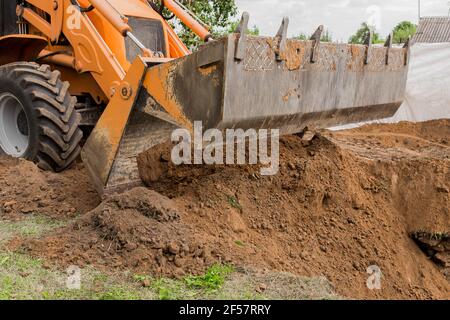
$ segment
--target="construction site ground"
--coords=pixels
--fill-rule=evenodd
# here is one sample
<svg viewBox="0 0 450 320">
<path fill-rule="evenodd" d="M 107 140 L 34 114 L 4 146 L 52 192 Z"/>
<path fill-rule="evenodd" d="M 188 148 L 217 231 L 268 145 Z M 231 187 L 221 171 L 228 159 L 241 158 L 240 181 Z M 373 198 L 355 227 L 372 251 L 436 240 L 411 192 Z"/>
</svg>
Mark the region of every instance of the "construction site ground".
<svg viewBox="0 0 450 320">
<path fill-rule="evenodd" d="M 156 159 L 162 163 L 160 178 L 146 181 L 147 186 L 109 196 L 102 201 L 93 188 L 81 161 L 62 174 L 43 172 L 30 162 L 4 157 L 0 157 L 0 299 L 51 299 L 55 298 L 104 299 L 211 299 L 450 299 L 450 119 L 420 123 L 374 124 L 346 131 L 319 131 L 310 142 L 295 136 L 282 137 L 280 143 L 280 172 L 274 176 L 260 176 L 258 166 L 175 166 L 168 162 L 163 150 Z M 81 267 L 81 289 L 66 289 L 67 269 L 71 266 Z M 368 266 L 377 266 L 381 272 L 380 289 L 367 288 Z"/>
</svg>

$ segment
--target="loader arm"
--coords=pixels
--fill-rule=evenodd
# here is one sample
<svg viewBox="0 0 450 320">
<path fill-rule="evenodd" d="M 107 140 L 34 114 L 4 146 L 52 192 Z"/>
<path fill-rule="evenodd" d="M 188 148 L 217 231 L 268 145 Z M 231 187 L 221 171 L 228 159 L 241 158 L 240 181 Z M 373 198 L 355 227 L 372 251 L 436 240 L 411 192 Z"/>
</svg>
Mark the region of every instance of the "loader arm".
<svg viewBox="0 0 450 320">
<path fill-rule="evenodd" d="M 111 98 L 125 76 L 132 61 L 126 61 L 116 49 L 123 46 L 123 39 L 117 39 L 117 32 L 121 37 L 128 38 L 139 48 L 141 56 L 148 57 L 161 57 L 141 43 L 133 33 L 132 27 L 128 23 L 128 16 L 134 16 L 159 20 L 164 28 L 164 35 L 168 48 L 165 58 L 177 58 L 190 53 L 165 20 L 160 17 L 149 5 L 146 0 L 135 0 L 127 1 L 128 10 L 124 10 L 125 5 L 119 0 L 106 1 L 102 0 L 62 0 L 50 1 L 26 0 L 23 5 L 19 5 L 17 11 L 19 16 L 29 23 L 34 33 L 38 32 L 49 39 L 52 44 L 57 44 L 63 36 L 70 44 L 73 54 L 73 68 L 80 73 L 90 72 L 106 96 Z M 201 38 L 206 39 L 210 36 L 208 30 L 183 10 L 175 1 L 168 0 L 164 3 L 172 9 L 181 20 L 193 29 Z M 81 12 L 73 3 L 79 4 L 79 8 L 92 8 L 86 12 Z M 104 37 L 112 31 L 116 38 Z M 41 12 L 45 12 L 47 16 L 43 16 Z"/>
<path fill-rule="evenodd" d="M 88 92 L 97 103 L 107 103 L 106 107 L 85 146 L 83 156 L 87 166 L 95 180 L 101 180 L 100 190 L 108 179 L 110 170 L 118 151 L 135 100 L 139 92 L 148 67 L 188 55 L 190 52 L 162 16 L 151 7 L 147 0 L 131 0 L 126 2 L 119 0 L 62 0 L 50 1 L 26 0 L 17 5 L 17 16 L 21 22 L 18 35 L 10 36 L 19 40 L 25 34 L 35 34 L 48 39 L 48 46 L 34 53 L 36 59 L 52 64 L 53 67 L 62 71 L 62 76 L 70 78 L 72 86 L 77 88 L 76 92 Z M 166 0 L 163 4 L 204 41 L 212 40 L 207 28 L 187 11 L 178 1 Z M 144 25 L 149 26 L 158 34 L 160 45 L 156 48 L 149 47 L 156 38 L 144 39 L 149 32 Z M 89 74 L 97 85 L 92 87 L 92 81 L 87 81 L 83 74 Z M 97 157 L 104 160 L 95 165 L 93 159 Z M 138 54 L 134 57 L 130 56 L 130 51 Z M 73 69 L 76 73 L 70 72 L 66 68 Z M 99 147 L 99 135 L 102 141 Z M 101 170 L 108 172 L 102 175 Z M 97 88 L 103 92 L 96 92 Z"/>
</svg>

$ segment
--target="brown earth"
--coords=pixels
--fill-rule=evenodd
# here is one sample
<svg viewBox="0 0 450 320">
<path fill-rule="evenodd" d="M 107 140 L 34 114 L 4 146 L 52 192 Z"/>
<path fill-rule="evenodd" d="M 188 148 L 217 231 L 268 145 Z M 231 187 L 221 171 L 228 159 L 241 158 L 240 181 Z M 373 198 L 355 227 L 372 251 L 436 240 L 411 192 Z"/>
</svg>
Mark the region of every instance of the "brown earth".
<svg viewBox="0 0 450 320">
<path fill-rule="evenodd" d="M 29 214 L 41 214 L 55 218 L 64 218 L 73 217 L 93 209 L 99 204 L 100 200 L 95 190 L 91 186 L 88 176 L 81 164 L 74 165 L 71 169 L 59 174 L 48 172 L 44 172 L 32 163 L 21 159 L 14 159 L 0 155 L 0 218 L 5 218 L 9 220 L 19 220 Z"/>
<path fill-rule="evenodd" d="M 444 275 L 448 272 L 445 265 L 435 263 L 435 255 L 418 246 L 411 236 L 423 232 L 429 235 L 440 235 L 439 239 L 447 239 L 450 227 L 450 120 L 443 120 L 417 124 L 376 125 L 340 132 L 319 132 L 309 143 L 296 136 L 283 137 L 280 144 L 280 173 L 270 177 L 261 176 L 257 166 L 174 166 L 167 162 L 167 148 L 161 147 L 147 154 L 147 164 L 159 170 L 158 174 L 148 173 L 142 165 L 141 171 L 150 189 L 138 188 L 119 195 L 112 196 L 90 211 L 99 201 L 89 185 L 81 164 L 62 175 L 43 173 L 27 162 L 6 159 L 0 161 L 0 194 L 1 216 L 8 219 L 32 212 L 54 216 L 81 215 L 75 222 L 39 239 L 12 239 L 10 248 L 20 248 L 60 266 L 92 264 L 105 270 L 127 269 L 159 275 L 176 276 L 201 272 L 214 262 L 228 262 L 238 266 L 249 266 L 261 269 L 286 271 L 305 276 L 325 275 L 333 284 L 338 293 L 348 298 L 377 298 L 450 299 L 450 284 Z M 366 269 L 371 265 L 378 265 L 383 273 L 381 290 L 368 290 Z M 448 257 L 448 244 L 439 246 L 440 256 Z M 50 201 L 42 208 L 34 197 Z M 21 209 L 33 205 L 33 211 Z"/>
</svg>

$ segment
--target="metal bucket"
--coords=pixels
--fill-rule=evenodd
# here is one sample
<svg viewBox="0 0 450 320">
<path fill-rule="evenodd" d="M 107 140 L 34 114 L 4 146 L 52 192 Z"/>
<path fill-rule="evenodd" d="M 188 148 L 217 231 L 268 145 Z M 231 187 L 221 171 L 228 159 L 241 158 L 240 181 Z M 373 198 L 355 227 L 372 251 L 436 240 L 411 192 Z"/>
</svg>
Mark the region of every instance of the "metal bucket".
<svg viewBox="0 0 450 320">
<path fill-rule="evenodd" d="M 168 139 L 172 130 L 178 127 L 192 128 L 194 121 L 201 121 L 203 128 L 279 129 L 282 134 L 301 132 L 306 126 L 319 128 L 384 118 L 394 115 L 402 103 L 405 92 L 408 68 L 409 48 L 392 48 L 390 41 L 384 46 L 320 43 L 320 32 L 316 32 L 316 38 L 306 41 L 286 39 L 287 22 L 285 20 L 277 37 L 256 37 L 248 36 L 242 23 L 237 33 L 206 44 L 197 52 L 183 58 L 155 65 L 152 61 L 138 58 L 133 67 L 142 80 L 130 73 L 128 82 L 136 86 L 138 92 L 124 90 L 132 96 L 115 97 L 112 102 L 113 106 L 105 111 L 86 145 L 83 158 L 101 194 L 105 189 L 114 190 L 121 186 L 140 183 L 137 167 L 136 156 L 158 143 Z M 114 118 L 118 112 L 124 115 L 118 123 Z M 113 136 L 111 127 L 113 119 L 115 127 Z"/>
</svg>

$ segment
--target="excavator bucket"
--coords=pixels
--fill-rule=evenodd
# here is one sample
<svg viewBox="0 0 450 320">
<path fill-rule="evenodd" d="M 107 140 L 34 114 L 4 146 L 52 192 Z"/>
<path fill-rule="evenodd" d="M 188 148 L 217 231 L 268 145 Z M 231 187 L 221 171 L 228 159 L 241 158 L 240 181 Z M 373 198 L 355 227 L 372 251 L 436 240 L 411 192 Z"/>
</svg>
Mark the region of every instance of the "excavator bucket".
<svg viewBox="0 0 450 320">
<path fill-rule="evenodd" d="M 276 37 L 251 36 L 247 34 L 248 15 L 244 15 L 236 33 L 204 45 L 196 52 L 183 58 L 156 64 L 153 60 L 138 58 L 129 71 L 121 90 L 114 96 L 87 142 L 83 152 L 83 159 L 101 193 L 113 191 L 121 187 L 140 183 L 135 157 L 155 145 L 170 138 L 170 133 L 177 127 L 192 128 L 194 121 L 201 121 L 204 130 L 211 128 L 225 129 L 230 128 L 279 129 L 283 135 L 302 131 L 306 126 L 320 128 L 385 118 L 393 116 L 402 103 L 405 91 L 408 68 L 409 48 L 393 48 L 389 39 L 384 46 L 372 46 L 370 34 L 365 45 L 353 45 L 320 42 L 322 27 L 318 28 L 311 39 L 306 41 L 286 39 L 288 19 L 284 19 Z"/>
</svg>

